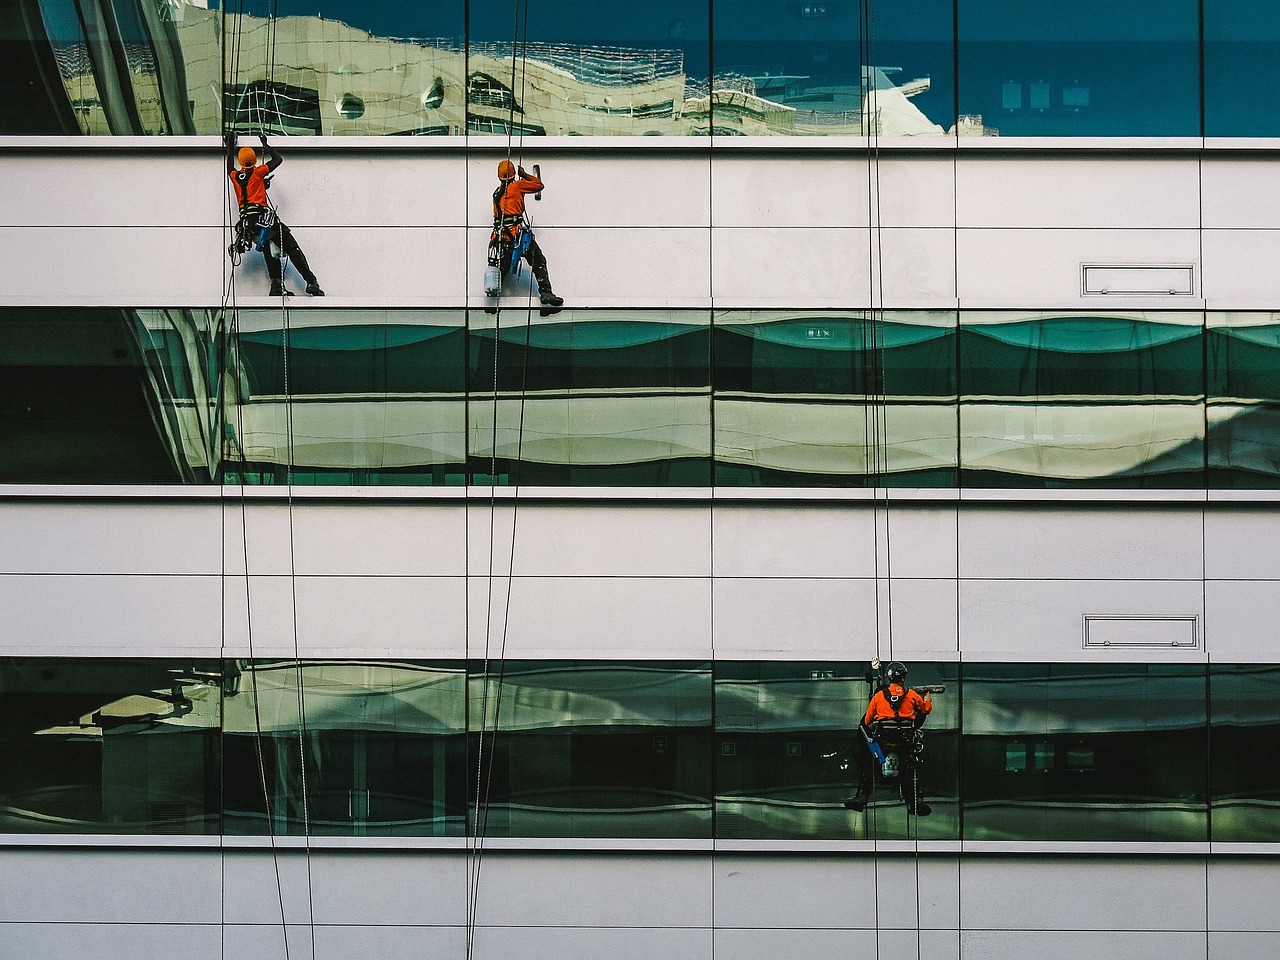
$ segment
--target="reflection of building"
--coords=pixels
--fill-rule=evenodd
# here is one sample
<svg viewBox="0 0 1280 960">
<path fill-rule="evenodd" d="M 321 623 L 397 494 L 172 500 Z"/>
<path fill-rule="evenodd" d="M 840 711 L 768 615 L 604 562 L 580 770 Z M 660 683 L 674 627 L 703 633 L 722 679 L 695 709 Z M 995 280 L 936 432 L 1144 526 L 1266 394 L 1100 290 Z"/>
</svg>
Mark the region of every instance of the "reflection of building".
<svg viewBox="0 0 1280 960">
<path fill-rule="evenodd" d="M 215 14 L 169 3 L 168 44 L 59 46 L 78 98 L 64 131 L 177 132 L 172 66 L 181 61 L 192 130 L 211 133 L 225 101 L 249 129 L 267 112 L 287 164 L 273 189 L 331 292 L 325 300 L 270 301 L 256 256 L 229 280 L 223 151 L 216 138 L 5 138 L 0 339 L 0 954 L 30 958 L 194 952 L 201 957 L 439 956 L 771 958 L 924 952 L 947 958 L 1094 957 L 1099 941 L 1130 954 L 1271 956 L 1280 793 L 1280 663 L 1275 646 L 1280 282 L 1261 260 L 1272 245 L 1269 154 L 1165 141 L 1113 144 L 949 140 L 915 108 L 925 71 L 873 70 L 884 141 L 762 139 L 809 124 L 849 135 L 865 116 L 851 86 L 799 87 L 802 71 L 738 70 L 700 88 L 670 51 L 542 45 L 523 88 L 510 82 L 509 51 L 375 39 L 328 18 L 281 20 L 275 74 L 244 66 L 224 102 Z M 932 816 L 913 820 L 888 786 L 864 816 L 845 809 L 853 722 L 873 654 L 906 660 L 913 682 L 942 684 L 921 770 Z M 516 280 L 496 305 L 479 295 L 495 162 L 506 154 L 501 130 L 517 104 L 549 183 L 536 223 L 569 307 L 542 318 Z M 699 133 L 708 128 L 761 138 L 579 139 L 556 133 Z M 434 134 L 425 140 L 328 137 L 357 132 Z M 122 20 L 126 3 L 77 4 Z"/>
</svg>

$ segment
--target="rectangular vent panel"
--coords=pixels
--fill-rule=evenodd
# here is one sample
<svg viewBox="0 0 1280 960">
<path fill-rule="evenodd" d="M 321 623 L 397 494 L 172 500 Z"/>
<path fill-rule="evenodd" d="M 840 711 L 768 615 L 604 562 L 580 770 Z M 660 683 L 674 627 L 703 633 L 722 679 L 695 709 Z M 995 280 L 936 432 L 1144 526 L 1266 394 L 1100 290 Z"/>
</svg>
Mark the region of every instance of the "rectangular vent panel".
<svg viewBox="0 0 1280 960">
<path fill-rule="evenodd" d="M 1126 265 L 1082 264 L 1082 294 L 1087 295 L 1137 295 L 1156 296 L 1179 295 L 1187 296 L 1194 295 L 1194 266 L 1189 264 L 1171 265 Z"/>
<path fill-rule="evenodd" d="M 1189 649 L 1199 649 L 1198 618 L 1193 616 L 1183 617 L 1084 616 L 1084 648 L 1108 647 L 1121 648 L 1156 648 L 1161 647 Z"/>
</svg>

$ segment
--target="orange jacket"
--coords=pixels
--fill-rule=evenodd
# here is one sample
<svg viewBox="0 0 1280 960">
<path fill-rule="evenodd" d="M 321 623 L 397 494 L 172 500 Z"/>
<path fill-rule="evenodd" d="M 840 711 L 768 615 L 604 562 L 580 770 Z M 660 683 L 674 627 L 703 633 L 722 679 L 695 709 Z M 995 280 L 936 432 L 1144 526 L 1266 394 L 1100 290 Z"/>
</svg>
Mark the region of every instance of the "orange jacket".
<svg viewBox="0 0 1280 960">
<path fill-rule="evenodd" d="M 261 164 L 245 169 L 233 169 L 229 174 L 240 209 L 243 210 L 248 206 L 268 207 L 266 178 L 270 172 L 269 164 Z"/>
<path fill-rule="evenodd" d="M 872 697 L 863 718 L 863 724 L 867 726 L 876 721 L 897 717 L 922 720 L 933 710 L 931 701 L 916 691 L 897 684 L 891 684 L 888 688 L 877 692 Z M 890 695 L 900 698 L 895 712 Z"/>
<path fill-rule="evenodd" d="M 502 217 L 518 217 L 523 215 L 526 206 L 525 195 L 544 190 L 544 183 L 538 178 L 525 172 L 521 168 L 519 178 L 499 186 L 494 195 L 494 217 L 495 221 Z"/>
</svg>

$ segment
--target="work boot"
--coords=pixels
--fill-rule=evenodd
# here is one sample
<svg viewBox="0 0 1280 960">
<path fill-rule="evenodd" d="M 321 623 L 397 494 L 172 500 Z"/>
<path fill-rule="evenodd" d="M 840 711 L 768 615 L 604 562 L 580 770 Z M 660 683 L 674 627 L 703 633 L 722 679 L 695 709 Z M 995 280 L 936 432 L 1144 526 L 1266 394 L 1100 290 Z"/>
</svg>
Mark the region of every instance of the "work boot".
<svg viewBox="0 0 1280 960">
<path fill-rule="evenodd" d="M 308 282 L 305 288 L 306 295 L 314 297 L 324 297 L 325 294 L 316 281 L 314 280 Z"/>
<path fill-rule="evenodd" d="M 561 307 L 564 302 L 563 298 L 556 296 L 549 286 L 540 290 L 540 301 L 543 305 L 553 307 Z"/>
<path fill-rule="evenodd" d="M 869 795 L 860 792 L 842 802 L 844 807 L 853 811 L 862 812 L 866 807 L 869 801 Z"/>
<path fill-rule="evenodd" d="M 922 800 L 918 800 L 914 805 L 909 806 L 909 812 L 913 815 L 919 817 L 929 816 L 932 812 L 931 806 Z"/>
<path fill-rule="evenodd" d="M 282 281 L 273 281 L 270 287 L 269 296 L 274 297 L 287 297 L 291 295 L 289 291 L 284 286 Z"/>
</svg>

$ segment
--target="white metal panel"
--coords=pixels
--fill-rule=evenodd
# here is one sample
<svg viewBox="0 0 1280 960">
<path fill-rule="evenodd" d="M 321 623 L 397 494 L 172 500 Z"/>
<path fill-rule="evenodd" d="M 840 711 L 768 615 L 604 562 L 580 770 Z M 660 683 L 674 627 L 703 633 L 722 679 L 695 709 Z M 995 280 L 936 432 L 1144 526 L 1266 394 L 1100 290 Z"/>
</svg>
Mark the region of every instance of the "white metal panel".
<svg viewBox="0 0 1280 960">
<path fill-rule="evenodd" d="M 1276 663 L 1279 659 L 1275 628 L 1280 619 L 1280 591 L 1273 580 L 1214 580 L 1205 583 L 1205 645 L 1212 661 L 1222 663 Z"/>
<path fill-rule="evenodd" d="M 704 155 L 629 156 L 623 161 L 590 153 L 539 155 L 536 146 L 527 142 L 523 164 L 531 174 L 533 163 L 539 163 L 545 188 L 541 202 L 529 196 L 525 205 L 536 227 L 600 227 L 622 232 L 629 228 L 707 227 L 710 222 L 710 160 Z M 492 223 L 492 196 L 499 183 L 496 174 L 497 158 L 472 157 L 468 166 L 468 199 L 466 213 L 470 225 Z M 609 263 L 608 247 L 602 247 L 598 265 L 603 266 Z"/>
<path fill-rule="evenodd" d="M 1083 621 L 1085 615 L 1202 617 L 1200 581 L 1102 580 L 964 580 L 960 581 L 960 651 L 965 660 L 1048 662 L 1110 662 L 1134 659 L 1134 653 L 1120 648 L 1083 648 Z M 1203 663 L 1206 654 L 1200 649 L 1171 647 L 1159 653 L 1159 663 Z M 1157 652 L 1148 649 L 1139 660 L 1154 660 Z"/>
<path fill-rule="evenodd" d="M 220 646 L 219 577 L 206 575 L 0 575 L 0 610 L 6 611 L 0 626 L 0 649 L 10 655 L 39 656 L 157 656 L 171 654 L 217 656 Z"/>
<path fill-rule="evenodd" d="M 1203 251 L 1203 293 L 1211 308 L 1224 309 L 1240 308 L 1267 310 L 1273 309 L 1280 296 L 1280 273 L 1273 268 L 1280 256 L 1280 230 L 1272 229 L 1206 229 L 1201 232 Z"/>
<path fill-rule="evenodd" d="M 1280 936 L 1280 917 L 1275 908 L 1276 872 L 1274 861 L 1260 858 L 1235 858 L 1227 860 L 1218 859 L 1209 864 L 1208 883 L 1209 930 L 1231 932 L 1265 932 L 1271 935 L 1266 941 L 1275 944 Z M 1280 956 L 1273 951 L 1268 953 L 1250 954 L 1236 954 L 1236 956 Z"/>
<path fill-rule="evenodd" d="M 457 227 L 466 222 L 466 160 L 460 155 L 427 153 L 409 156 L 372 152 L 340 155 L 294 154 L 285 146 L 279 147 L 285 162 L 274 176 L 269 194 L 290 227 Z"/>
<path fill-rule="evenodd" d="M 218 546 L 221 536 L 217 504 L 158 504 L 0 501 L 0 573 L 42 573 L 218 574 L 220 570 Z"/>
<path fill-rule="evenodd" d="M 871 510 L 862 505 L 841 507 L 816 504 L 800 509 L 786 504 L 745 502 L 728 504 L 717 503 L 713 512 L 714 573 L 721 578 L 872 577 L 876 571 L 872 544 L 877 531 Z"/>
<path fill-rule="evenodd" d="M 505 639 L 508 658 L 703 659 L 710 658 L 710 581 L 705 578 L 558 577 L 508 578 L 499 576 L 491 580 L 472 576 L 469 587 L 469 655 L 480 656 L 487 646 L 496 657 Z"/>
<path fill-rule="evenodd" d="M 1201 549 L 1201 516 L 1199 510 L 1150 508 L 1134 509 L 1103 507 L 1089 510 L 1067 507 L 1026 508 L 1008 505 L 1001 509 L 983 508 L 960 511 L 960 570 L 966 578 L 1052 579 L 1060 578 L 1183 579 L 1198 579 L 1202 576 Z"/>
<path fill-rule="evenodd" d="M 1123 931 L 1199 931 L 1201 952 L 1205 926 L 1205 861 L 1194 858 L 1161 860 L 1158 883 L 1152 883 L 1151 863 L 1135 859 L 1061 858 L 1048 861 L 1031 856 L 967 858 L 960 876 L 964 927 L 970 930 L 1043 931 L 1093 931 L 1117 934 Z M 1061 956 L 1096 958 L 1097 954 L 1072 951 Z M 1162 956 L 1166 954 L 1139 950 L 1132 956 Z M 1181 937 L 1170 942 L 1176 956 Z"/>
<path fill-rule="evenodd" d="M 715 227 L 865 227 L 872 222 L 887 227 L 912 226 L 925 227 L 950 226 L 954 221 L 954 163 L 950 157 L 883 157 L 869 169 L 866 153 L 843 156 L 716 156 L 712 163 L 712 222 Z M 868 202 L 878 181 L 878 211 Z"/>
<path fill-rule="evenodd" d="M 893 491 L 887 491 L 888 504 L 879 515 L 882 543 L 887 542 L 891 552 L 882 559 L 881 575 L 899 578 L 954 578 L 957 573 L 958 554 L 957 549 L 957 511 L 952 504 L 921 507 L 895 501 Z"/>
<path fill-rule="evenodd" d="M 0 274 L 0 305 L 36 304 L 54 306 L 184 306 L 190 304 L 217 304 L 221 296 L 222 265 L 225 255 L 222 227 L 215 221 L 203 226 L 75 227 L 28 226 L 0 228 L 0 245 L 5 251 L 5 269 Z"/>
<path fill-rule="evenodd" d="M 224 199 L 225 166 L 205 157 L 189 155 L 116 155 L 85 152 L 71 155 L 24 154 L 5 155 L 6 187 L 0 194 L 0 226 L 123 226 L 218 225 L 226 219 Z"/>
<path fill-rule="evenodd" d="M 317 855 L 314 849 L 311 854 L 312 897 L 318 921 L 327 924 L 375 927 L 397 925 L 424 926 L 461 925 L 466 923 L 466 897 L 458 894 L 467 885 L 468 857 L 462 853 L 434 851 L 407 856 L 404 851 L 329 852 Z M 376 883 L 352 884 L 352 878 L 355 871 L 378 879 Z M 305 855 L 294 851 L 289 857 L 296 858 Z"/>
<path fill-rule="evenodd" d="M 899 957 L 923 956 L 935 960 L 959 960 L 959 942 L 956 932 L 949 930 L 892 931 L 831 929 L 827 927 L 781 929 L 755 926 L 744 928 L 716 928 L 714 956 L 720 960 L 776 960 L 780 958 L 824 957 L 869 958 L 877 955 Z M 844 905 L 843 914 L 869 913 L 867 903 Z M 778 890 L 778 897 L 790 896 L 788 891 Z"/>
<path fill-rule="evenodd" d="M 1048 230 L 1029 228 L 1007 229 L 965 228 L 958 230 L 956 256 L 960 300 L 1023 301 L 1030 305 L 1052 302 L 1063 309 L 1076 306 L 1098 309 L 1098 300 L 1081 295 L 1080 270 L 1083 263 L 1166 264 L 1200 264 L 1200 233 L 1193 229 L 1068 229 Z M 1169 308 L 1185 309 L 1190 298 L 1171 296 Z M 1111 309 L 1125 309 L 1121 298 L 1117 296 Z M 1205 295 L 1210 295 L 1206 277 Z"/>
<path fill-rule="evenodd" d="M 957 219 L 960 227 L 1095 228 L 1197 228 L 1200 222 L 1198 161 L 1195 157 L 1157 158 L 1131 156 L 1050 158 L 1020 156 L 961 157 L 956 168 Z"/>
<path fill-rule="evenodd" d="M 524 577 L 705 577 L 711 574 L 711 508 L 705 504 L 669 505 L 635 504 L 608 506 L 585 504 L 520 503 L 513 509 L 508 502 L 491 506 L 473 503 L 468 507 L 466 541 L 470 551 L 469 573 L 474 576 L 511 573 L 513 530 L 515 539 L 514 574 Z"/>
<path fill-rule="evenodd" d="M 244 575 L 246 570 L 256 576 L 289 576 L 295 567 L 291 553 L 291 517 L 288 503 L 277 500 L 266 502 L 254 502 L 247 500 L 229 499 L 223 502 L 224 522 L 222 537 L 226 575 Z"/>
<path fill-rule="evenodd" d="M 1204 158 L 1201 175 L 1201 187 L 1203 195 L 1203 226 L 1208 229 L 1231 228 L 1250 228 L 1273 229 L 1280 220 L 1280 201 L 1274 157 L 1257 155 L 1247 157 L 1211 156 Z"/>
<path fill-rule="evenodd" d="M 549 926 L 531 922 L 525 925 L 496 924 L 492 926 L 482 925 L 477 928 L 471 957 L 477 960 L 509 960 L 515 956 L 523 960 L 572 960 L 607 957 L 611 960 L 707 960 L 711 955 L 712 932 L 709 928 L 642 927 L 619 925 L 585 927 Z M 643 889 L 632 895 L 645 896 Z"/>
<path fill-rule="evenodd" d="M 379 960 L 421 960 L 425 957 L 440 958 L 467 958 L 467 928 L 463 925 L 440 927 L 426 925 L 419 919 L 391 926 L 377 926 L 370 922 L 359 925 L 325 925 L 314 930 L 316 958 L 375 957 Z M 310 958 L 309 941 L 291 954 L 291 958 Z M 379 893 L 388 893 L 388 888 L 376 880 L 361 885 Z M 448 893 L 448 898 L 462 904 L 462 899 L 457 892 L 464 881 L 458 881 Z M 257 959 L 262 955 L 243 951 L 235 955 Z M 524 955 L 515 950 L 505 956 Z M 479 958 L 478 948 L 470 955 Z M 357 885 L 349 883 L 348 890 Z"/>
<path fill-rule="evenodd" d="M 1054 960 L 1092 960 L 1109 955 L 1167 960 L 1205 960 L 1205 936 L 1203 932 L 1127 931 L 1123 930 L 1065 931 L 1057 928 L 995 931 L 976 928 L 967 924 L 961 936 L 961 952 L 965 960 L 1025 960 L 1030 956 L 1040 956 Z M 1076 892 L 1059 890 L 1048 896 L 1057 901 L 1070 899 Z M 1135 899 L 1130 891 L 1129 902 Z"/>
<path fill-rule="evenodd" d="M 294 504 L 293 541 L 297 573 L 304 575 L 387 576 L 411 577 L 434 576 L 461 576 L 464 572 L 465 512 L 460 503 L 358 503 L 339 504 Z"/>
<path fill-rule="evenodd" d="M 905 579 L 896 576 L 882 588 L 887 613 L 882 631 L 882 657 L 891 639 L 893 656 L 899 660 L 954 660 L 959 652 L 957 585 L 955 579 Z"/>
<path fill-rule="evenodd" d="M 277 944 L 281 944 L 282 924 L 302 925 L 311 923 L 312 902 L 309 884 L 314 866 L 320 862 L 321 855 L 295 849 L 286 851 L 272 849 L 254 851 L 234 850 L 223 853 L 212 851 L 204 855 L 216 877 L 225 871 L 225 878 L 215 902 L 221 909 L 221 917 L 228 924 L 261 924 L 272 930 Z M 185 858 L 180 856 L 170 858 L 179 863 Z"/>
<path fill-rule="evenodd" d="M 1205 555 L 1206 575 L 1212 579 L 1267 580 L 1280 579 L 1280 515 L 1272 508 L 1263 506 L 1219 509 L 1208 510 L 1205 517 Z"/>
<path fill-rule="evenodd" d="M 718 578 L 714 581 L 715 601 L 715 657 L 726 659 L 833 659 L 842 660 L 871 659 L 877 649 L 875 582 L 867 579 L 760 579 Z"/>
<path fill-rule="evenodd" d="M 222 931 L 217 923 L 197 924 L 165 924 L 118 921 L 107 923 L 60 922 L 46 923 L 6 922 L 0 929 L 5 956 L 25 960 L 57 960 L 70 957 L 95 956 L 123 958 L 134 960 L 172 960 L 175 942 L 182 941 L 182 960 L 223 960 Z M 239 954 L 245 956 L 264 957 L 264 954 Z"/>
<path fill-rule="evenodd" d="M 556 293 L 565 299 L 567 307 L 708 307 L 710 294 L 710 232 L 706 229 L 683 227 L 652 227 L 628 229 L 601 227 L 563 227 L 549 221 L 545 227 L 535 222 L 535 234 L 548 263 L 548 274 Z M 484 296 L 482 284 L 491 225 L 469 229 L 465 274 L 460 266 L 453 268 L 453 283 L 464 281 L 471 306 L 491 306 L 490 300 Z M 538 310 L 537 284 L 531 285 L 530 268 L 524 263 L 519 278 L 507 278 L 499 306 L 523 312 L 531 306 Z"/>
</svg>

